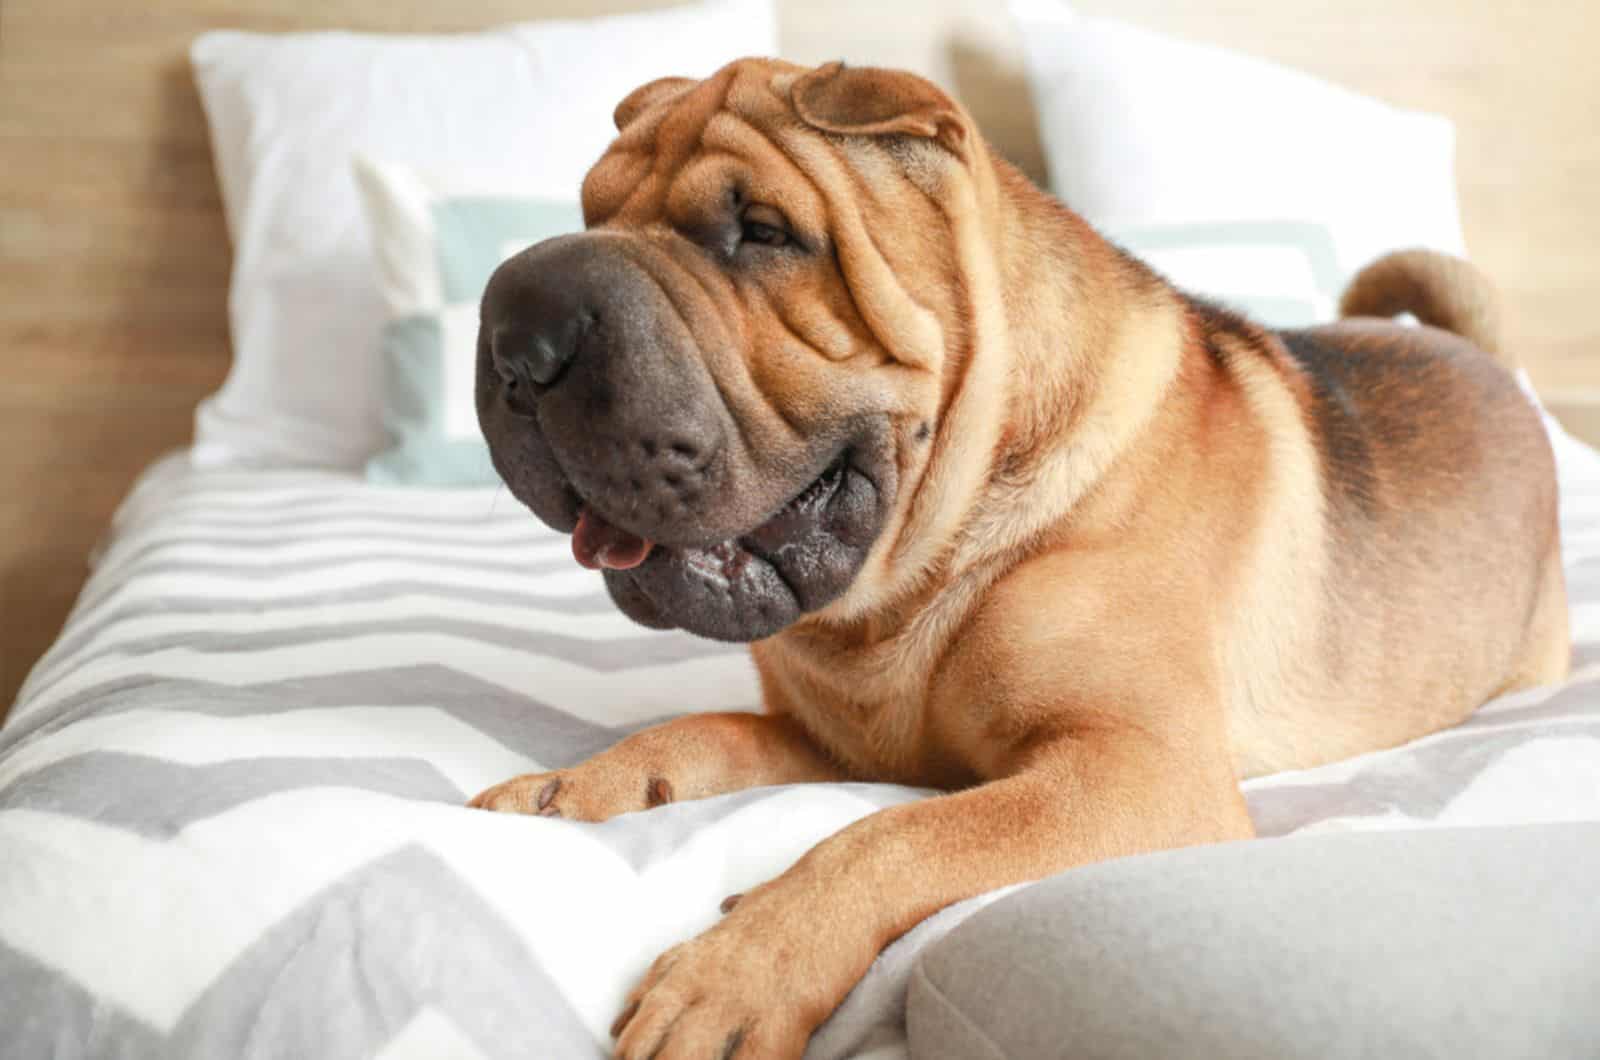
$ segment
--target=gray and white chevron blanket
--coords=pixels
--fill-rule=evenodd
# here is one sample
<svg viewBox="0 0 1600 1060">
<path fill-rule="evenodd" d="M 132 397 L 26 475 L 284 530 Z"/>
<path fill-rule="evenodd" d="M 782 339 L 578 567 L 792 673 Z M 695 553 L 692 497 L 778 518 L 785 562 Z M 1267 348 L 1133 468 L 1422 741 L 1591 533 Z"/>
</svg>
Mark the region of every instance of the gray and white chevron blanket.
<svg viewBox="0 0 1600 1060">
<path fill-rule="evenodd" d="M 664 807 L 598 824 L 467 811 L 462 802 L 492 781 L 580 760 L 636 728 L 682 711 L 757 707 L 754 673 L 737 648 L 634 627 L 611 608 L 597 577 L 572 563 L 567 540 L 543 528 L 502 491 L 431 491 L 379 487 L 333 473 L 194 470 L 180 453 L 149 471 L 124 506 L 60 641 L 36 667 L 0 735 L 0 1057 L 553 1058 L 601 1056 L 622 995 L 659 951 L 713 923 L 721 898 L 779 872 L 812 844 L 866 813 L 928 792 L 865 783 L 776 787 Z M 1577 646 L 1570 684 L 1506 697 L 1457 728 L 1390 751 L 1246 785 L 1261 834 L 1600 818 L 1600 455 L 1554 431 L 1563 473 L 1563 520 Z M 950 908 L 893 945 L 811 1045 L 813 1058 L 904 1056 L 903 987 L 917 952 L 995 894 Z"/>
</svg>

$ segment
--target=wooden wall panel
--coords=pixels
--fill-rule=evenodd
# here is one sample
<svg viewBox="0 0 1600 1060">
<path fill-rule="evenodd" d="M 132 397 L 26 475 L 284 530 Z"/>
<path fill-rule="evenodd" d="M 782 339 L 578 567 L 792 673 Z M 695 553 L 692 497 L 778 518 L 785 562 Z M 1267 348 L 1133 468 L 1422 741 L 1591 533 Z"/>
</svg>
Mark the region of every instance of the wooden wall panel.
<svg viewBox="0 0 1600 1060">
<path fill-rule="evenodd" d="M 202 110 L 190 75 L 186 47 L 195 34 L 212 26 L 272 30 L 347 28 L 378 31 L 439 31 L 465 29 L 537 15 L 562 16 L 653 6 L 636 0 L 596 4 L 573 0 L 483 0 L 445 4 L 427 0 L 336 0 L 296 3 L 268 0 L 162 0 L 154 4 L 126 4 L 115 0 L 3 0 L 0 4 L 0 498 L 0 716 L 7 710 L 27 669 L 55 636 L 86 573 L 86 557 L 136 473 L 164 451 L 188 443 L 195 403 L 220 383 L 228 367 L 226 292 L 229 252 Z"/>
<path fill-rule="evenodd" d="M 201 110 L 187 69 L 186 43 L 205 27 L 442 31 L 535 17 L 562 17 L 663 5 L 642 0 L 321 0 L 167 0 L 147 5 L 104 0 L 0 0 L 0 498 L 0 712 L 30 664 L 54 635 L 85 572 L 85 555 L 135 473 L 162 451 L 187 441 L 195 402 L 219 383 L 227 368 L 225 300 L 229 256 Z M 1077 7 L 1276 59 L 1400 104 L 1447 113 L 1460 128 L 1459 178 L 1468 245 L 1505 292 L 1513 342 L 1542 388 L 1571 412 L 1574 425 L 1600 433 L 1600 330 L 1589 303 L 1600 261 L 1600 65 L 1590 59 L 1600 42 L 1600 4 L 1542 0 L 1512 6 L 1486 0 L 1078 0 Z M 780 0 L 785 54 L 804 62 L 836 58 L 917 68 L 957 91 L 1004 152 L 1037 177 L 1044 166 L 1014 37 L 996 0 Z"/>
</svg>

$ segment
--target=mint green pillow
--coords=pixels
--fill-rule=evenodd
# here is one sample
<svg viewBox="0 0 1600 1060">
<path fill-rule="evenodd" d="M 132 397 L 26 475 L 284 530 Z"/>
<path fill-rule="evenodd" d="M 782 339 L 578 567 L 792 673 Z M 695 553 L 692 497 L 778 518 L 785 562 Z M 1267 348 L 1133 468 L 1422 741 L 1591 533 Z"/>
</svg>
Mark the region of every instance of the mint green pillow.
<svg viewBox="0 0 1600 1060">
<path fill-rule="evenodd" d="M 473 395 L 479 298 L 491 274 L 502 261 L 530 245 L 583 227 L 579 203 L 485 191 L 483 179 L 441 176 L 393 164 L 357 158 L 356 168 L 389 317 L 381 337 L 383 418 L 393 445 L 369 459 L 365 471 L 369 481 L 429 486 L 488 485 L 498 482 L 477 424 Z"/>
<path fill-rule="evenodd" d="M 1299 221 L 1244 221 L 1230 222 L 1104 227 L 1107 237 L 1152 266 L 1183 290 L 1238 310 L 1255 320 L 1274 328 L 1297 328 L 1327 322 L 1335 317 L 1337 301 L 1346 279 L 1339 267 L 1331 231 L 1325 224 Z"/>
</svg>

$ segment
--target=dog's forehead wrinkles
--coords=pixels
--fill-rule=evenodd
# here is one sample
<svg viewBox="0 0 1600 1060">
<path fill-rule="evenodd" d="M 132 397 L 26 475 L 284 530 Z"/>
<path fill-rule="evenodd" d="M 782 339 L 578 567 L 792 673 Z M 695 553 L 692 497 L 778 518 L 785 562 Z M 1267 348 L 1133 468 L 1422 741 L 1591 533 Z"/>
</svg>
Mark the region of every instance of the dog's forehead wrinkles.
<svg viewBox="0 0 1600 1060">
<path fill-rule="evenodd" d="M 881 203 L 876 190 L 849 160 L 839 139 L 802 126 L 779 130 L 775 138 L 817 187 L 828 214 L 828 224 L 845 288 L 853 302 L 856 313 L 887 352 L 898 360 L 928 370 L 938 364 L 944 345 L 943 328 L 936 313 L 909 290 L 892 254 L 887 254 L 872 233 L 871 217 L 859 207 L 861 202 Z"/>
<path fill-rule="evenodd" d="M 824 196 L 815 181 L 769 130 L 732 111 L 725 111 L 713 117 L 702 134 L 707 153 L 716 152 L 739 161 L 745 168 L 743 194 L 783 210 L 792 222 L 807 225 L 813 230 L 804 234 L 824 244 L 813 249 L 826 251 L 827 238 Z"/>
<path fill-rule="evenodd" d="M 721 111 L 735 72 L 730 66 L 667 102 L 652 107 L 622 131 L 584 180 L 583 197 L 586 224 L 591 227 L 611 221 L 621 215 L 658 205 L 674 175 L 699 151 L 705 127 Z M 637 160 L 630 169 L 629 159 Z"/>
<path fill-rule="evenodd" d="M 784 210 L 800 234 L 809 236 L 836 262 L 844 302 L 822 320 L 815 314 L 780 321 L 781 328 L 831 359 L 850 358 L 873 344 L 892 359 L 928 370 L 938 363 L 946 337 L 937 306 L 943 277 L 911 266 L 929 256 L 884 244 L 874 232 L 874 218 L 899 216 L 907 208 L 926 210 L 940 166 L 928 154 L 906 146 L 899 138 L 845 136 L 818 131 L 800 119 L 788 94 L 801 69 L 749 61 L 734 65 L 636 119 L 616 144 L 615 153 L 638 161 L 603 160 L 613 209 L 597 209 L 593 224 L 611 220 L 642 232 L 704 223 L 725 207 L 730 189 Z M 926 230 L 912 241 L 937 253 L 946 217 L 935 201 Z M 765 299 L 774 315 L 782 316 L 789 299 Z M 693 280 L 704 286 L 709 278 L 695 275 Z"/>
<path fill-rule="evenodd" d="M 670 180 L 700 156 L 718 151 L 745 156 L 758 167 L 776 163 L 788 176 L 806 179 L 802 170 L 777 142 L 775 130 L 799 125 L 786 88 L 804 69 L 778 60 L 750 59 L 734 62 L 683 93 L 655 105 L 630 122 L 597 165 L 618 172 L 625 164 L 616 160 L 629 155 L 641 157 L 645 172 L 633 174 L 629 187 L 607 189 L 626 198 L 622 204 L 598 203 L 596 213 L 608 218 L 634 205 L 644 193 L 640 189 L 657 187 L 650 177 L 665 173 Z"/>
</svg>

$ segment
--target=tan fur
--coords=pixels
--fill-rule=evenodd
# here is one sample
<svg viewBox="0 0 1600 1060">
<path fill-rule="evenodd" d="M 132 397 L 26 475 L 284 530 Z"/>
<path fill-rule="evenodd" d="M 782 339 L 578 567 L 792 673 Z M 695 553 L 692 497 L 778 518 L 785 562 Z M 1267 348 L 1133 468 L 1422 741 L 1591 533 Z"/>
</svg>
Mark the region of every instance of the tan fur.
<svg viewBox="0 0 1600 1060">
<path fill-rule="evenodd" d="M 911 75 L 747 61 L 635 111 L 584 187 L 589 224 L 633 242 L 704 343 L 719 390 L 742 430 L 778 451 L 823 422 L 869 410 L 893 422 L 900 487 L 894 513 L 848 594 L 753 648 L 768 713 L 760 717 L 688 716 L 636 735 L 574 769 L 514 779 L 478 797 L 475 806 L 592 819 L 758 784 L 858 777 L 935 785 L 953 793 L 872 815 L 819 845 L 782 876 L 739 898 L 716 928 L 669 951 L 642 979 L 617 1025 L 619 1057 L 794 1057 L 884 944 L 942 905 L 1107 856 L 1252 835 L 1237 779 L 1389 746 L 1459 720 L 1494 693 L 1563 676 L 1568 660 L 1552 459 L 1536 414 L 1489 356 L 1446 331 L 1355 321 L 1282 337 L 1185 298 L 990 154 L 962 108 Z M 803 230 L 827 233 L 838 266 L 793 265 L 756 277 L 724 275 L 677 233 L 733 173 Z M 1349 312 L 1415 315 L 1493 345 L 1485 287 L 1461 264 L 1413 252 L 1363 271 L 1345 299 Z"/>
<path fill-rule="evenodd" d="M 1227 726 L 1236 770 L 1242 778 L 1288 768 L 1303 768 L 1362 749 L 1330 750 L 1321 744 L 1328 727 L 1295 708 L 1319 702 L 1320 673 L 1306 662 L 1318 657 L 1320 633 L 1342 619 L 1324 586 L 1338 573 L 1330 570 L 1324 530 L 1327 516 L 1319 457 L 1303 425 L 1304 411 L 1282 379 L 1280 366 L 1260 356 L 1253 343 L 1228 341 L 1223 346 L 1229 370 L 1239 382 L 1246 405 L 1264 435 L 1260 491 L 1237 577 L 1219 611 L 1229 707 Z"/>
</svg>

